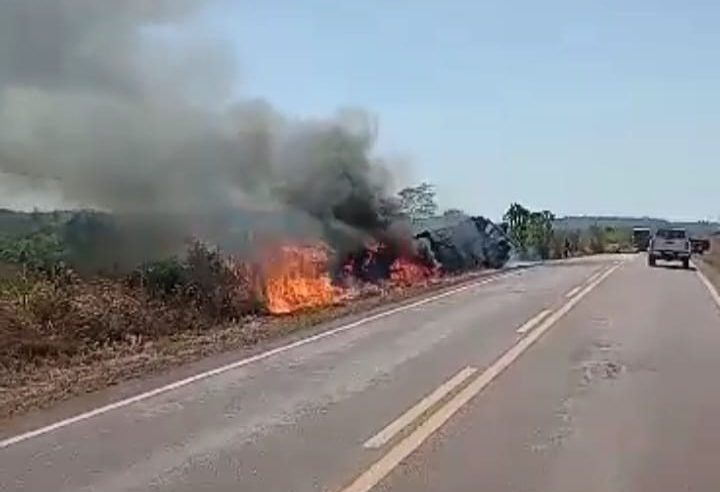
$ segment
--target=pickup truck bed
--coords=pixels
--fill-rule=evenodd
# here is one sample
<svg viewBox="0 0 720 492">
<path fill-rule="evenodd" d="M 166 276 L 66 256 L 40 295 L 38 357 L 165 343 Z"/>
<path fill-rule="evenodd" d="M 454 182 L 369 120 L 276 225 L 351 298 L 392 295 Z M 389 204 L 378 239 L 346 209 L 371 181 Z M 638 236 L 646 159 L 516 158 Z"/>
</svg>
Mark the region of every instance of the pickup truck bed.
<svg viewBox="0 0 720 492">
<path fill-rule="evenodd" d="M 658 260 L 671 261 L 681 261 L 684 268 L 688 269 L 691 255 L 691 244 L 684 229 L 659 229 L 651 241 L 648 252 L 648 262 L 650 266 L 655 266 Z"/>
</svg>

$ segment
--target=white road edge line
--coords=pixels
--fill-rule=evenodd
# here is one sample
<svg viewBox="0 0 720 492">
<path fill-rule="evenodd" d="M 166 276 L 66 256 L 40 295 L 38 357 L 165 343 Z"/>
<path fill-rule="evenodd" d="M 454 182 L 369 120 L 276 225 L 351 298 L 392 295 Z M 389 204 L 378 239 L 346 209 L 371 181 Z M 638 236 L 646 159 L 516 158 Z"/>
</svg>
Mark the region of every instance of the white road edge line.
<svg viewBox="0 0 720 492">
<path fill-rule="evenodd" d="M 523 335 L 530 331 L 546 317 L 553 311 L 549 309 L 544 309 L 536 315 L 530 319 L 516 330 L 516 333 Z"/>
<path fill-rule="evenodd" d="M 151 390 L 99 407 L 36 429 L 7 438 L 0 441 L 0 450 L 19 443 L 95 417 L 180 388 L 191 384 L 277 355 L 347 331 L 367 323 L 381 319 L 487 284 L 514 274 L 519 270 L 510 271 L 492 275 L 476 282 L 459 287 L 369 316 L 327 331 L 322 332 L 270 350 L 203 372 L 185 378 Z"/>
<path fill-rule="evenodd" d="M 375 449 L 380 448 L 393 439 L 396 435 L 430 409 L 477 372 L 478 368 L 467 366 L 424 398 L 419 402 L 364 443 L 363 447 L 367 449 Z"/>
<path fill-rule="evenodd" d="M 572 298 L 543 322 L 538 328 L 531 332 L 528 336 L 521 339 L 475 379 L 444 405 L 431 415 L 415 430 L 392 448 L 352 482 L 349 486 L 345 487 L 341 492 L 368 492 L 374 487 L 436 431 L 440 428 L 459 410 L 477 395 L 516 360 L 586 296 L 616 270 L 622 265 L 618 264 L 607 271 L 594 282 L 583 289 L 578 296 Z"/>
<path fill-rule="evenodd" d="M 582 286 L 576 286 L 568 292 L 565 295 L 566 298 L 571 298 L 573 297 L 581 290 Z"/>
<path fill-rule="evenodd" d="M 698 276 L 709 292 L 715 303 L 720 309 L 720 295 L 715 287 L 712 283 L 702 271 L 695 265 L 694 265 Z"/>
</svg>

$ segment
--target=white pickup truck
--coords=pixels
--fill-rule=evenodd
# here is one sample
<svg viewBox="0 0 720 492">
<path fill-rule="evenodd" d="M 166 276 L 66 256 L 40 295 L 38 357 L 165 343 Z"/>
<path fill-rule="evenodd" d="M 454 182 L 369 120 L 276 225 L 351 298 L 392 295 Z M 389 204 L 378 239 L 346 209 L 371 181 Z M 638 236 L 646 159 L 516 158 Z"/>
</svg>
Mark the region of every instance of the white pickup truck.
<svg viewBox="0 0 720 492">
<path fill-rule="evenodd" d="M 691 243 L 688 237 L 685 229 L 677 228 L 671 229 L 659 229 L 651 239 L 648 250 L 648 263 L 651 267 L 656 265 L 657 260 L 661 259 L 667 261 L 681 261 L 684 269 L 688 269 L 690 264 L 691 250 Z"/>
</svg>

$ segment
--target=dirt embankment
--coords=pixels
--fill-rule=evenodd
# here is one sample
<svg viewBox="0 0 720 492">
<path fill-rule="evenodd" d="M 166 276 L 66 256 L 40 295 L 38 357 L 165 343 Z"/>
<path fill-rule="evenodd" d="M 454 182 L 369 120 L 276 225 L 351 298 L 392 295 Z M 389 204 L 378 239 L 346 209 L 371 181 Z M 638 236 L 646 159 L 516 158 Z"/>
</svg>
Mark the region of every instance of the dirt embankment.
<svg viewBox="0 0 720 492">
<path fill-rule="evenodd" d="M 696 258 L 695 263 L 701 270 L 713 283 L 720 290 L 720 238 L 714 238 L 711 242 L 711 249 L 703 255 Z"/>
</svg>

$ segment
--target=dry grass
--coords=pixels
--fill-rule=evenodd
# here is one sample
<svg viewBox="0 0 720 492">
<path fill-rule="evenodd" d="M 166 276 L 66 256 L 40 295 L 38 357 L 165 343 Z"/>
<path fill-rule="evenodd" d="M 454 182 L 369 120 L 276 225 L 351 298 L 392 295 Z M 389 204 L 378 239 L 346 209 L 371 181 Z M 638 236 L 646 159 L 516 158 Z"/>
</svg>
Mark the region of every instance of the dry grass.
<svg viewBox="0 0 720 492">
<path fill-rule="evenodd" d="M 72 393 L 97 388 L 101 381 L 112 382 L 124 371 L 132 375 L 136 365 L 129 356 L 141 356 L 157 341 L 177 334 L 198 332 L 210 325 L 195 309 L 184 309 L 153 299 L 142 291 L 126 285 L 122 282 L 99 279 L 84 281 L 71 277 L 49 278 L 42 276 L 15 275 L 0 281 L 0 389 L 0 416 L 7 416 L 32 407 L 44 405 L 68 392 Z M 96 368 L 112 367 L 112 362 L 126 358 L 129 366 L 113 369 L 110 374 L 97 377 Z"/>
<path fill-rule="evenodd" d="M 720 272 L 720 238 L 713 238 L 711 242 L 711 246 L 710 250 L 703 257 L 703 261 L 708 264 L 712 266 Z"/>
<path fill-rule="evenodd" d="M 720 288 L 720 238 L 712 238 L 710 250 L 703 255 L 696 258 L 695 262 L 698 267 L 719 290 Z"/>
<path fill-rule="evenodd" d="M 105 279 L 85 281 L 73 277 L 61 278 L 25 277 L 16 275 L 0 283 L 0 419 L 16 415 L 85 393 L 92 392 L 123 381 L 155 374 L 165 369 L 220 353 L 254 346 L 259 343 L 345 316 L 366 312 L 379 307 L 474 279 L 483 273 L 477 272 L 405 288 L 371 288 L 347 304 L 280 317 L 272 317 L 259 314 L 234 315 L 224 319 L 213 316 L 206 310 L 175 298 L 160 300 L 130 283 Z M 226 296 L 218 294 L 224 306 Z"/>
<path fill-rule="evenodd" d="M 175 308 L 171 305 L 152 299 L 140 290 L 125 286 L 122 282 L 103 279 L 84 281 L 73 279 L 55 279 L 19 277 L 4 282 L 0 296 L 0 363 L 4 368 L 37 363 L 43 360 L 71 358 L 105 346 L 128 343 L 143 338 L 155 338 L 174 332 L 195 329 L 201 326 L 202 319 L 192 310 Z"/>
</svg>

